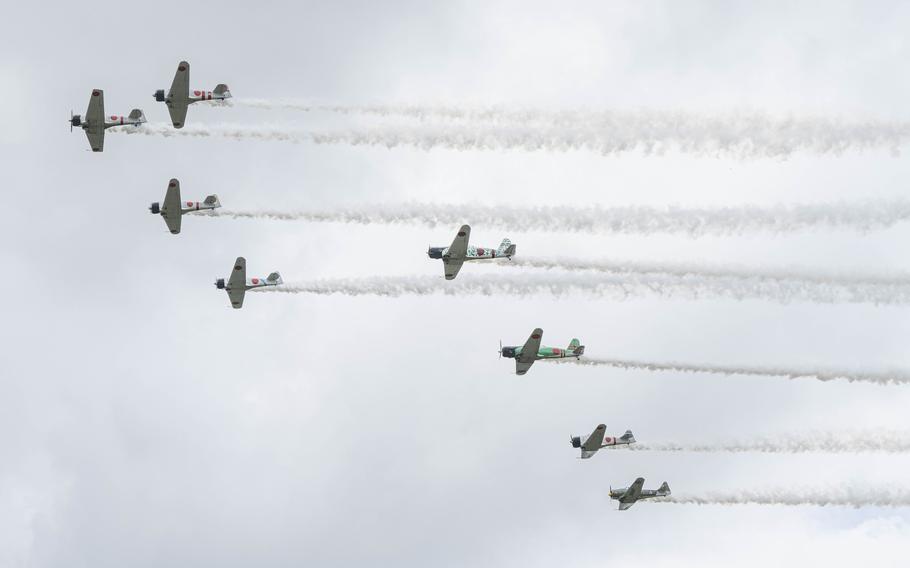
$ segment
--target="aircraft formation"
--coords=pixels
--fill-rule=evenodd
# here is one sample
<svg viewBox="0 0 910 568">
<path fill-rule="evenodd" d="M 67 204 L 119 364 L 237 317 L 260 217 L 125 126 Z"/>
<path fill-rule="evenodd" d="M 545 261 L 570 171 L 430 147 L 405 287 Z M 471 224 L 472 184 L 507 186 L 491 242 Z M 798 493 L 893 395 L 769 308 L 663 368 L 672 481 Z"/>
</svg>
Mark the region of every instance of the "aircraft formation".
<svg viewBox="0 0 910 568">
<path fill-rule="evenodd" d="M 154 93 L 155 100 L 166 104 L 173 126 L 178 129 L 184 127 L 188 106 L 193 103 L 203 101 L 223 101 L 232 97 L 228 85 L 218 84 L 213 91 L 194 90 L 190 94 L 189 83 L 189 62 L 181 61 L 178 65 L 172 84 L 167 93 L 161 88 Z M 70 122 L 71 128 L 81 127 L 85 132 L 93 152 L 102 152 L 104 144 L 104 133 L 107 128 L 126 125 L 139 127 L 147 121 L 142 109 L 133 109 L 127 117 L 114 115 L 108 117 L 105 113 L 103 90 L 93 89 L 84 118 L 71 112 Z"/>
<path fill-rule="evenodd" d="M 446 247 L 428 247 L 427 254 L 429 259 L 442 260 L 445 280 L 450 281 L 456 278 L 465 262 L 476 261 L 511 260 L 518 248 L 507 238 L 503 239 L 498 247 L 480 247 L 470 244 L 471 227 L 465 223 L 457 231 L 452 243 Z M 180 61 L 170 88 L 167 93 L 161 88 L 154 93 L 155 100 L 166 104 L 173 127 L 178 129 L 184 126 L 189 105 L 201 101 L 223 101 L 233 96 L 226 84 L 219 84 L 211 91 L 189 89 L 189 62 Z M 71 112 L 70 127 L 82 127 L 93 152 L 103 152 L 105 129 L 117 126 L 140 128 L 148 121 L 141 109 L 133 109 L 128 116 L 105 115 L 103 90 L 93 88 L 84 118 Z M 542 346 L 543 329 L 537 327 L 521 346 L 503 346 L 500 341 L 499 356 L 514 359 L 517 376 L 525 375 L 537 360 L 580 359 L 586 349 L 578 339 L 573 337 L 566 348 Z M 154 202 L 148 207 L 151 213 L 162 217 L 170 233 L 175 235 L 181 232 L 183 215 L 196 213 L 211 214 L 222 205 L 217 195 L 208 195 L 201 201 L 182 201 L 179 179 L 169 180 L 163 202 Z M 215 287 L 226 292 L 233 309 L 242 309 L 247 290 L 278 286 L 285 283 L 277 270 L 264 278 L 247 276 L 245 258 L 241 256 L 235 259 L 229 278 L 216 278 Z M 570 436 L 571 447 L 581 450 L 581 459 L 589 459 L 602 449 L 627 447 L 637 441 L 629 429 L 620 437 L 605 437 L 606 425 L 600 424 L 583 440 L 578 436 Z M 609 490 L 609 497 L 619 502 L 618 510 L 626 510 L 639 500 L 666 497 L 672 495 L 666 481 L 656 490 L 643 489 L 644 479 L 639 477 L 627 488 Z"/>
</svg>

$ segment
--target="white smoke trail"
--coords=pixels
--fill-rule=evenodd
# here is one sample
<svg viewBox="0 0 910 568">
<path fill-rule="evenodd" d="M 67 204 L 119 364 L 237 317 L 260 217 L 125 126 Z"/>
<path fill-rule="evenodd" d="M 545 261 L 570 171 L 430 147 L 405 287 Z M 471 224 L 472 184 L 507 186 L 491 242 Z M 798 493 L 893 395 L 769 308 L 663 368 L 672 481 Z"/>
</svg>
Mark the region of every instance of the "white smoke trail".
<svg viewBox="0 0 910 568">
<path fill-rule="evenodd" d="M 593 261 L 570 259 L 550 259 L 520 256 L 514 258 L 509 262 L 498 263 L 498 266 L 514 268 L 530 268 L 576 272 L 635 276 L 648 275 L 682 280 L 695 279 L 713 280 L 720 283 L 733 281 L 748 284 L 763 283 L 773 287 L 800 286 L 818 286 L 841 290 L 842 296 L 867 297 L 871 295 L 892 296 L 895 292 L 906 295 L 910 290 L 910 274 L 848 274 L 819 270 L 807 270 L 803 268 L 792 268 L 772 269 L 764 268 L 726 267 L 693 263 L 666 263 L 631 261 L 613 261 L 609 260 Z"/>
<path fill-rule="evenodd" d="M 231 138 L 386 147 L 411 147 L 426 150 L 441 148 L 457 150 L 513 150 L 558 152 L 582 150 L 608 155 L 638 151 L 647 154 L 662 154 L 670 150 L 709 156 L 729 155 L 741 158 L 784 158 L 796 152 L 839 155 L 849 150 L 887 149 L 896 155 L 910 137 L 910 124 L 881 122 L 847 123 L 825 119 L 775 120 L 760 115 L 713 118 L 682 114 L 629 113 L 612 116 L 599 124 L 584 124 L 538 127 L 523 125 L 440 125 L 434 124 L 390 125 L 330 131 L 314 131 L 262 126 L 220 125 L 190 125 L 178 130 L 164 124 L 146 124 L 139 128 L 115 128 L 114 131 L 146 135 Z"/>
<path fill-rule="evenodd" d="M 521 297 L 537 295 L 564 297 L 574 294 L 582 294 L 594 297 L 621 300 L 644 296 L 691 299 L 713 298 L 738 300 L 755 299 L 786 303 L 801 301 L 819 303 L 872 303 L 878 305 L 901 305 L 910 303 L 910 287 L 901 285 L 878 286 L 795 280 L 775 280 L 755 278 L 703 276 L 695 274 L 685 275 L 639 273 L 578 275 L 574 274 L 537 274 L 530 273 L 512 276 L 486 277 L 471 275 L 449 282 L 434 276 L 384 277 L 326 280 L 282 286 L 277 291 L 293 293 L 391 296 L 444 294 L 449 295 L 476 295 Z"/>
<path fill-rule="evenodd" d="M 734 376 L 780 377 L 789 379 L 810 378 L 822 381 L 831 381 L 841 379 L 851 382 L 866 382 L 880 385 L 897 384 L 910 384 L 910 372 L 899 370 L 892 370 L 871 372 L 855 370 L 816 369 L 763 366 L 743 366 L 699 364 L 672 362 L 650 362 L 630 360 L 593 358 L 584 356 L 580 359 L 566 359 L 558 360 L 559 363 L 587 366 L 604 366 L 626 370 L 660 372 L 707 374 Z"/>
<path fill-rule="evenodd" d="M 829 487 L 827 488 L 816 488 L 744 489 L 724 492 L 714 491 L 701 494 L 673 495 L 653 501 L 681 504 L 714 505 L 773 505 L 796 506 L 804 505 L 821 506 L 838 506 L 858 508 L 865 507 L 910 507 L 910 489 L 899 487 Z"/>
<path fill-rule="evenodd" d="M 447 121 L 518 127 L 581 128 L 606 131 L 627 130 L 649 133 L 651 138 L 668 138 L 657 134 L 698 132 L 698 138 L 716 134 L 719 139 L 748 138 L 755 141 L 768 140 L 783 136 L 790 140 L 810 134 L 814 137 L 822 137 L 826 134 L 848 134 L 866 139 L 875 138 L 877 133 L 886 137 L 897 135 L 906 141 L 910 128 L 910 123 L 902 121 L 862 120 L 847 121 L 842 119 L 818 116 L 798 117 L 791 115 L 775 115 L 758 111 L 722 112 L 711 115 L 695 112 L 656 110 L 594 110 L 586 108 L 556 110 L 515 105 L 433 105 L 399 104 L 345 105 L 317 103 L 311 100 L 287 98 L 273 99 L 234 99 L 229 104 L 259 109 L 328 112 L 346 115 L 369 115 L 386 118 L 399 117 L 426 122 Z"/>
<path fill-rule="evenodd" d="M 411 224 L 432 227 L 440 226 L 454 228 L 466 222 L 491 229 L 527 232 L 568 232 L 572 233 L 652 235 L 660 233 L 681 234 L 695 238 L 707 235 L 731 236 L 754 232 L 791 233 L 820 228 L 865 232 L 890 228 L 896 224 L 910 220 L 910 200 L 890 200 L 765 207 L 750 206 L 707 208 L 658 207 L 632 206 L 604 208 L 598 207 L 569 207 L 565 206 L 530 208 L 508 206 L 405 203 L 396 205 L 378 204 L 350 208 L 307 211 L 220 211 L 217 216 L 242 218 L 361 224 Z"/>
<path fill-rule="evenodd" d="M 281 98 L 277 99 L 247 98 L 237 98 L 235 97 L 226 102 L 227 106 L 232 106 L 271 110 L 293 110 L 306 112 L 315 111 L 330 111 L 334 108 L 344 108 L 342 107 L 334 107 L 326 105 L 322 105 L 302 99 Z"/>
<path fill-rule="evenodd" d="M 898 454 L 910 452 L 910 431 L 881 430 L 838 432 L 811 431 L 800 434 L 785 434 L 745 440 L 733 440 L 704 443 L 681 443 L 671 442 L 643 443 L 639 442 L 624 447 L 632 451 L 685 452 L 704 453 L 743 453 L 747 452 L 762 453 L 879 453 Z"/>
</svg>

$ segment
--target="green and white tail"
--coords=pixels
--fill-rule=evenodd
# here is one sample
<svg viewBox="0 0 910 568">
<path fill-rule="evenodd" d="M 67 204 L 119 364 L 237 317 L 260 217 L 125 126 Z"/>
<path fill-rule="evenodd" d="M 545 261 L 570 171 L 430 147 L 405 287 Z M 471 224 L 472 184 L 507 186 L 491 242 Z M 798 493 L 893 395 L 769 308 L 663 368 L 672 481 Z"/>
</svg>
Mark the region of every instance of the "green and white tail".
<svg viewBox="0 0 910 568">
<path fill-rule="evenodd" d="M 580 345 L 580 340 L 576 338 L 573 338 L 568 346 L 567 351 L 577 355 L 581 355 L 584 350 L 584 346 Z"/>
<path fill-rule="evenodd" d="M 497 256 L 501 256 L 510 257 L 515 254 L 516 246 L 512 244 L 510 240 L 507 238 L 502 241 L 497 250 Z"/>
</svg>

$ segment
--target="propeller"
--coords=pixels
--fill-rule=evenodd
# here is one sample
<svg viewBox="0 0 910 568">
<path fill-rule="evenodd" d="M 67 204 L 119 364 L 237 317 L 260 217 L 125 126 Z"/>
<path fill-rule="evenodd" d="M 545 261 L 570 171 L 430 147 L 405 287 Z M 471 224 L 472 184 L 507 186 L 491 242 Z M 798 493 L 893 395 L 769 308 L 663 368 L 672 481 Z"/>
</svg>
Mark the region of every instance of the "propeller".
<svg viewBox="0 0 910 568">
<path fill-rule="evenodd" d="M 499 344 L 499 357 L 501 360 L 502 356 L 502 342 L 500 339 Z"/>
<path fill-rule="evenodd" d="M 69 120 L 71 132 L 73 131 L 73 122 L 74 112 L 71 108 L 71 115 L 70 122 Z"/>
</svg>

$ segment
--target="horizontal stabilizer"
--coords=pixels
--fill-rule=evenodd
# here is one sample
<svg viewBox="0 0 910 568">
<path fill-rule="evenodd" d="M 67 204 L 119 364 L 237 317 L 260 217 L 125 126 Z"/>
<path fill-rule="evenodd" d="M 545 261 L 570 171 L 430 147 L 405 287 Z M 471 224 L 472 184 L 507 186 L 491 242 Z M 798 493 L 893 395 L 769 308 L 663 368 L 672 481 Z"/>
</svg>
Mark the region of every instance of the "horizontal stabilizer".
<svg viewBox="0 0 910 568">
<path fill-rule="evenodd" d="M 140 109 L 133 109 L 130 113 L 128 118 L 133 120 L 137 120 L 143 123 L 148 122 L 142 110 Z"/>
<path fill-rule="evenodd" d="M 216 207 L 221 207 L 221 205 L 217 195 L 213 194 L 206 197 L 204 201 L 205 205 Z"/>
<path fill-rule="evenodd" d="M 213 92 L 213 93 L 217 95 L 221 95 L 225 94 L 230 95 L 230 92 L 228 86 L 224 84 L 218 84 L 215 88 Z"/>
<path fill-rule="evenodd" d="M 269 284 L 277 285 L 283 284 L 283 280 L 278 272 L 274 272 L 269 274 L 266 280 Z"/>
</svg>

